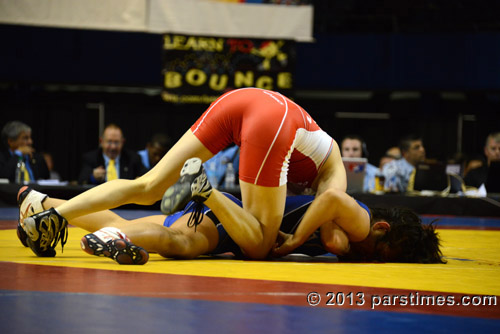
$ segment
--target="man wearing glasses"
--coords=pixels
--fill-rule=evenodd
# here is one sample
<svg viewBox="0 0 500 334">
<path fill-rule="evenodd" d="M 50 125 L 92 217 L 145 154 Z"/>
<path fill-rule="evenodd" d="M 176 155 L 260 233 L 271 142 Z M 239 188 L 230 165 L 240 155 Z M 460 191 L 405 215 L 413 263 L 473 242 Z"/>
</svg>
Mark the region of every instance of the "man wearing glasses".
<svg viewBox="0 0 500 334">
<path fill-rule="evenodd" d="M 108 124 L 104 130 L 102 135 L 99 140 L 100 144 L 99 148 L 83 155 L 83 163 L 78 180 L 80 184 L 99 184 L 116 179 L 134 179 L 144 174 L 146 170 L 139 156 L 136 152 L 123 148 L 125 141 L 121 128 L 115 124 Z"/>
</svg>

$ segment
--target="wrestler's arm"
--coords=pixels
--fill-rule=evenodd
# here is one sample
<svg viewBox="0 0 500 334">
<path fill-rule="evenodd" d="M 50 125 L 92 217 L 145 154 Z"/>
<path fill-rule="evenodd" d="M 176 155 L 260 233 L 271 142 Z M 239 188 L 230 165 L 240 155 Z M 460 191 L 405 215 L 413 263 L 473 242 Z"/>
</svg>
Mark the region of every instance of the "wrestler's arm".
<svg viewBox="0 0 500 334">
<path fill-rule="evenodd" d="M 348 250 L 348 241 L 356 242 L 364 240 L 369 233 L 370 219 L 368 212 L 364 209 L 351 197 L 344 192 L 334 189 L 330 189 L 325 191 L 320 195 L 316 197 L 306 212 L 294 235 L 286 239 L 284 243 L 275 248 L 273 254 L 280 256 L 288 254 L 296 248 L 304 243 L 315 230 L 322 227 L 322 239 L 327 250 L 338 249 L 337 253 L 342 253 Z M 332 238 L 325 238 L 329 232 Z"/>
<path fill-rule="evenodd" d="M 347 180 L 345 168 L 342 159 L 339 147 L 337 143 L 333 140 L 332 150 L 327 160 L 320 170 L 317 179 L 316 191 L 317 195 L 319 195 L 328 189 L 336 189 L 345 192 L 347 188 Z"/>
</svg>

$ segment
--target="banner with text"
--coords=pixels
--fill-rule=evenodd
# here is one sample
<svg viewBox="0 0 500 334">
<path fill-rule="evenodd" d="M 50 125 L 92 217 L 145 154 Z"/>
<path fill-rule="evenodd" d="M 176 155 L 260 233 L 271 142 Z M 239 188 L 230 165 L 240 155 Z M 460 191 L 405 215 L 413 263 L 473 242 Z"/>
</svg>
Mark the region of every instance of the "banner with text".
<svg viewBox="0 0 500 334">
<path fill-rule="evenodd" d="M 293 98 L 293 72 L 295 64 L 295 42 L 291 40 L 273 40 L 191 36 L 175 34 L 165 34 L 163 46 L 163 69 L 164 85 L 162 95 L 164 101 L 175 103 L 211 103 L 218 97 L 229 90 L 246 87 L 255 87 L 278 91 Z"/>
</svg>

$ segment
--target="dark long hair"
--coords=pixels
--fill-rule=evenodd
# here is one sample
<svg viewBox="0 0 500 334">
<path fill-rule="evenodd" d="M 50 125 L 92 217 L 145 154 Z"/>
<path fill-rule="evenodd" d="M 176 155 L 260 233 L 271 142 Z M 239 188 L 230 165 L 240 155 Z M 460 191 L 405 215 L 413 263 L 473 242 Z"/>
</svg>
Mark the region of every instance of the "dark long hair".
<svg viewBox="0 0 500 334">
<path fill-rule="evenodd" d="M 423 224 L 421 220 L 417 214 L 411 210 L 404 208 L 370 208 L 372 215 L 372 222 L 385 221 L 389 223 L 391 227 L 388 232 L 377 240 L 377 255 L 379 261 L 388 262 L 421 263 L 447 263 L 442 258 L 442 253 L 440 249 L 440 241 L 437 233 L 435 230 L 435 220 L 429 224 Z"/>
</svg>

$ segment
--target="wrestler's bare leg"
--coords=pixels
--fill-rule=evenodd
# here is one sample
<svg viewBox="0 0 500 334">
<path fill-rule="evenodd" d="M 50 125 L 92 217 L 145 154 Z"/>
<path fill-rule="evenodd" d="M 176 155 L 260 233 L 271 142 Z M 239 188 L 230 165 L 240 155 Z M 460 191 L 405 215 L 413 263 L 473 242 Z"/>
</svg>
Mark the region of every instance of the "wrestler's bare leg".
<svg viewBox="0 0 500 334">
<path fill-rule="evenodd" d="M 119 179 L 104 183 L 85 192 L 64 203 L 56 208 L 60 215 L 70 221 L 80 216 L 95 212 L 117 207 L 124 204 L 134 203 L 145 205 L 150 205 L 161 199 L 164 192 L 167 188 L 175 183 L 179 177 L 180 171 L 185 161 L 190 158 L 196 156 L 205 161 L 214 155 L 188 130 L 183 136 L 167 153 L 154 168 L 140 178 L 133 180 L 129 180 Z"/>
<path fill-rule="evenodd" d="M 264 187 L 244 182 L 240 180 L 240 186 L 244 211 L 220 192 L 214 189 L 210 197 L 206 200 L 204 204 L 211 208 L 230 236 L 239 246 L 244 254 L 249 257 L 255 259 L 261 259 L 266 257 L 276 241 L 277 236 L 282 219 L 286 200 L 286 185 L 278 187 Z"/>
<path fill-rule="evenodd" d="M 114 180 L 95 187 L 56 207 L 57 211 L 70 222 L 74 222 L 75 218 L 130 203 L 143 204 L 152 204 L 161 198 L 165 190 L 176 182 L 184 162 L 191 157 L 199 157 L 203 162 L 214 155 L 188 130 L 184 135 L 153 169 L 143 176 L 135 180 Z M 230 234 L 240 246 L 245 254 L 252 258 L 265 258 L 275 242 L 284 209 L 286 197 L 286 187 L 264 187 L 242 182 L 240 183 L 244 210 L 220 194 L 220 198 L 212 205 L 209 198 L 206 204 L 213 210 Z"/>
<path fill-rule="evenodd" d="M 120 228 L 131 240 L 135 244 L 140 246 L 151 252 L 155 252 L 165 257 L 170 258 L 189 259 L 212 252 L 217 245 L 219 238 L 217 228 L 211 219 L 206 214 L 201 224 L 197 225 L 195 233 L 194 227 L 187 227 L 188 213 L 180 218 L 170 227 L 162 226 L 165 216 L 155 216 L 142 218 L 132 221 L 132 224 L 128 224 Z"/>
<path fill-rule="evenodd" d="M 104 210 L 102 211 L 95 212 L 67 221 L 72 225 L 79 227 L 90 232 L 94 232 L 104 227 L 116 226 L 117 228 L 129 223 L 131 222 L 125 219 L 113 212 L 109 210 Z M 55 198 L 47 197 L 42 204 L 45 209 L 62 205 L 68 201 Z"/>
<path fill-rule="evenodd" d="M 169 258 L 179 258 L 186 259 L 209 253 L 217 246 L 218 240 L 218 233 L 214 223 L 209 217 L 205 215 L 202 222 L 197 227 L 195 232 L 193 227 L 187 227 L 188 214 L 181 217 L 169 227 L 163 226 L 165 215 L 156 215 L 144 217 L 132 220 L 127 220 L 115 213 L 109 210 L 105 210 L 78 217 L 68 222 L 71 224 L 86 230 L 90 232 L 94 232 L 104 227 L 115 227 L 120 229 L 134 244 L 143 248 L 150 252 L 154 252 Z M 67 201 L 48 197 L 42 203 L 45 209 L 61 205 Z"/>
<path fill-rule="evenodd" d="M 236 209 L 237 205 L 230 203 L 221 193 L 214 190 L 212 194 L 204 203 L 211 208 L 233 240 L 239 245 L 244 254 L 251 258 L 258 259 L 266 257 L 275 243 L 283 216 L 286 199 L 286 185 L 278 187 L 265 187 L 245 182 L 240 180 L 240 184 L 244 213 Z M 319 194 L 331 188 L 343 192 L 346 188 L 346 176 L 338 145 L 334 142 L 331 154 L 318 173 L 317 179 L 313 187 L 318 189 Z M 325 233 L 325 241 L 330 237 L 336 237 L 332 240 L 344 239 L 345 235 L 340 228 L 330 234 Z M 348 217 L 341 222 L 349 223 Z"/>
</svg>

